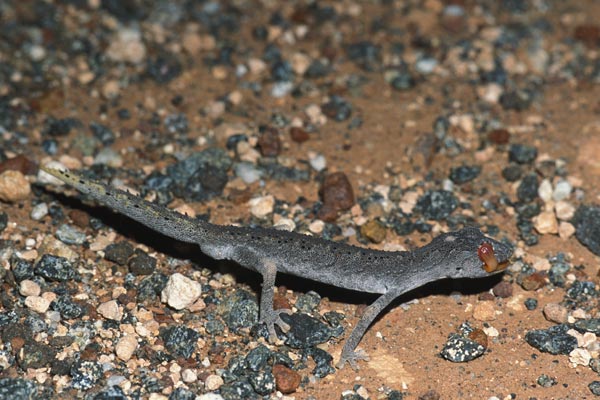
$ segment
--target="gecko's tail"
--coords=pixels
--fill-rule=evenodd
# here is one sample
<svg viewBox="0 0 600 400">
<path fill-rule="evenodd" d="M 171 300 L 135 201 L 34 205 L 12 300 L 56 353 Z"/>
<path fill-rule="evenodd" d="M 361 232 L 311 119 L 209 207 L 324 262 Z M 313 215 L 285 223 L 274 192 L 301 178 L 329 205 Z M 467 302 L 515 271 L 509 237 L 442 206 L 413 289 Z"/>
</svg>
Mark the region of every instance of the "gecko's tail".
<svg viewBox="0 0 600 400">
<path fill-rule="evenodd" d="M 96 200 L 101 204 L 109 207 L 122 214 L 139 222 L 144 225 L 165 235 L 181 241 L 192 243 L 200 243 L 202 238 L 206 236 L 210 227 L 209 223 L 191 218 L 187 216 L 152 203 L 128 192 L 111 187 L 102 183 L 89 180 L 71 171 L 60 170 L 41 165 L 41 170 Z"/>
</svg>

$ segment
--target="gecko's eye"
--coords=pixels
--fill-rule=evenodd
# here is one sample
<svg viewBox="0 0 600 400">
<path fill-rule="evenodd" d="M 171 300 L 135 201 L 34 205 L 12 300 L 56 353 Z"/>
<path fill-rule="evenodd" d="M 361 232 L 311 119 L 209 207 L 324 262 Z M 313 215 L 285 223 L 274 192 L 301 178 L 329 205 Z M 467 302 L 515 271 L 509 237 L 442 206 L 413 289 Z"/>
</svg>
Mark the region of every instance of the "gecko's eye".
<svg viewBox="0 0 600 400">
<path fill-rule="evenodd" d="M 480 245 L 477 251 L 479 259 L 484 263 L 483 267 L 486 272 L 490 273 L 498 270 L 499 264 L 494 252 L 493 248 L 491 244 L 486 242 Z"/>
</svg>

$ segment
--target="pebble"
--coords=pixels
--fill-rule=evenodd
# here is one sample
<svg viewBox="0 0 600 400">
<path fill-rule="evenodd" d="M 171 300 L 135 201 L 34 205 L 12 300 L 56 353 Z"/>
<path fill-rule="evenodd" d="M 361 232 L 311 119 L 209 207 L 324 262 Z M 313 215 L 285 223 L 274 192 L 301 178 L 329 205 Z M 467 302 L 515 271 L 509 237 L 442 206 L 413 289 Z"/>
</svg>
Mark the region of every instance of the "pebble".
<svg viewBox="0 0 600 400">
<path fill-rule="evenodd" d="M 588 386 L 589 389 L 592 393 L 593 394 L 597 396 L 600 396 L 600 381 L 592 381 Z"/>
<path fill-rule="evenodd" d="M 282 143 L 279 134 L 278 129 L 270 126 L 266 126 L 261 129 L 261 133 L 258 138 L 257 145 L 263 157 L 275 157 L 279 155 L 281 151 L 282 147 Z"/>
<path fill-rule="evenodd" d="M 568 239 L 574 235 L 576 230 L 574 226 L 570 223 L 562 221 L 559 224 L 558 230 L 558 234 L 560 238 L 565 240 Z"/>
<path fill-rule="evenodd" d="M 473 311 L 473 318 L 479 321 L 492 321 L 496 319 L 496 312 L 493 301 L 480 301 L 474 306 Z"/>
<path fill-rule="evenodd" d="M 56 238 L 62 242 L 69 245 L 80 245 L 86 242 L 86 234 L 73 225 L 67 224 L 63 224 L 58 227 L 55 233 Z"/>
<path fill-rule="evenodd" d="M 98 313 L 104 317 L 104 318 L 116 321 L 120 321 L 123 316 L 123 311 L 116 300 L 111 300 L 100 304 L 97 308 Z"/>
<path fill-rule="evenodd" d="M 250 213 L 254 216 L 258 218 L 265 218 L 273 212 L 275 203 L 275 199 L 272 195 L 263 196 L 254 198 L 249 200 L 248 204 L 250 208 Z"/>
<path fill-rule="evenodd" d="M 448 338 L 440 354 L 446 360 L 457 363 L 470 361 L 484 354 L 486 347 L 477 341 L 470 339 L 469 336 L 474 330 L 468 323 L 463 323 L 459 328 L 459 333 L 451 333 Z"/>
<path fill-rule="evenodd" d="M 211 391 L 218 390 L 224 383 L 224 381 L 222 377 L 218 375 L 212 374 L 206 378 L 204 382 L 205 386 L 205 389 Z"/>
<path fill-rule="evenodd" d="M 20 171 L 8 170 L 0 173 L 0 200 L 7 202 L 12 203 L 24 200 L 28 198 L 31 192 L 30 183 Z"/>
<path fill-rule="evenodd" d="M 544 306 L 543 310 L 544 316 L 548 321 L 559 323 L 559 324 L 566 323 L 568 319 L 568 312 L 567 308 L 557 303 L 549 303 Z"/>
<path fill-rule="evenodd" d="M 557 202 L 562 201 L 568 198 L 569 198 L 570 195 L 572 191 L 572 185 L 566 180 L 561 180 L 556 183 L 552 196 L 552 199 Z"/>
<path fill-rule="evenodd" d="M 35 266 L 34 271 L 35 274 L 51 281 L 55 281 L 64 282 L 72 280 L 76 275 L 73 265 L 66 258 L 52 255 L 50 254 L 44 254 L 40 260 Z"/>
<path fill-rule="evenodd" d="M 318 213 L 318 218 L 324 221 L 329 222 L 334 221 L 337 217 L 338 212 L 350 209 L 355 203 L 354 191 L 346 175 L 342 172 L 336 172 L 326 176 L 319 190 L 319 194 L 323 202 L 323 206 Z"/>
<path fill-rule="evenodd" d="M 43 219 L 47 214 L 48 216 L 48 207 L 47 203 L 44 202 L 36 204 L 37 205 L 33 206 L 30 214 L 30 217 L 34 220 L 39 221 Z"/>
<path fill-rule="evenodd" d="M 455 167 L 451 168 L 449 178 L 456 184 L 463 184 L 473 180 L 478 177 L 481 171 L 481 167 L 477 166 L 472 166 L 462 165 L 464 166 Z"/>
<path fill-rule="evenodd" d="M 372 242 L 375 243 L 380 243 L 384 241 L 386 237 L 386 228 L 382 223 L 377 220 L 371 220 L 361 226 L 360 229 L 361 234 Z"/>
<path fill-rule="evenodd" d="M 309 157 L 309 163 L 312 168 L 316 171 L 319 172 L 324 170 L 327 166 L 327 162 L 325 156 L 321 154 L 310 154 Z"/>
<path fill-rule="evenodd" d="M 556 215 L 558 219 L 563 221 L 567 221 L 572 219 L 575 213 L 575 207 L 570 203 L 564 200 L 560 200 L 555 203 L 554 208 Z"/>
<path fill-rule="evenodd" d="M 520 201 L 526 203 L 530 202 L 537 198 L 538 192 L 538 179 L 536 174 L 527 174 L 521 181 L 517 189 L 517 196 Z"/>
<path fill-rule="evenodd" d="M 571 328 L 567 325 L 561 324 L 546 329 L 532 330 L 526 333 L 525 339 L 529 345 L 541 351 L 556 355 L 561 354 L 568 354 L 577 347 L 577 339 L 566 332 Z"/>
<path fill-rule="evenodd" d="M 310 137 L 307 131 L 299 127 L 291 127 L 289 132 L 290 136 L 293 141 L 298 143 L 302 143 L 308 140 L 309 140 Z"/>
<path fill-rule="evenodd" d="M 552 196 L 553 192 L 552 183 L 547 179 L 543 179 L 538 188 L 538 196 L 546 203 L 552 200 Z"/>
<path fill-rule="evenodd" d="M 4 231 L 8 225 L 8 214 L 5 212 L 0 212 L 0 233 Z"/>
<path fill-rule="evenodd" d="M 120 360 L 125 361 L 129 361 L 137 349 L 138 343 L 137 338 L 133 335 L 129 334 L 120 338 L 115 347 L 115 354 Z"/>
<path fill-rule="evenodd" d="M 503 178 L 509 182 L 515 182 L 519 180 L 521 178 L 522 174 L 522 170 L 520 166 L 516 164 L 512 164 L 508 166 L 504 168 L 503 168 L 501 173 L 503 177 Z"/>
<path fill-rule="evenodd" d="M 156 259 L 140 249 L 136 249 L 134 252 L 135 255 L 130 259 L 128 264 L 130 272 L 135 275 L 149 275 L 155 271 L 157 263 Z"/>
<path fill-rule="evenodd" d="M 248 328 L 254 325 L 258 320 L 258 312 L 259 312 L 257 300 L 253 295 L 244 290 L 238 290 L 232 295 L 227 297 L 217 308 L 228 328 L 236 333 L 239 329 Z"/>
<path fill-rule="evenodd" d="M 502 281 L 500 282 L 494 286 L 492 290 L 494 295 L 500 298 L 507 298 L 512 296 L 513 292 L 513 286 L 510 282 L 506 281 Z"/>
<path fill-rule="evenodd" d="M 5 160 L 0 162 L 0 173 L 9 170 L 18 171 L 25 175 L 34 175 L 37 173 L 38 169 L 37 165 L 27 157 L 22 154 L 16 156 Z"/>
<path fill-rule="evenodd" d="M 341 122 L 348 119 L 352 114 L 352 106 L 345 100 L 341 97 L 336 95 L 331 96 L 329 101 L 321 106 L 321 112 L 326 116 L 338 122 Z"/>
<path fill-rule="evenodd" d="M 579 348 L 575 349 L 569 353 L 569 360 L 572 364 L 576 366 L 577 365 L 588 366 L 592 358 L 592 357 L 589 351 L 585 349 Z"/>
<path fill-rule="evenodd" d="M 458 200 L 452 192 L 441 190 L 434 190 L 432 191 L 428 191 L 418 199 L 415 208 L 418 211 L 427 219 L 432 220 L 442 220 L 448 217 L 458 206 Z"/>
<path fill-rule="evenodd" d="M 122 28 L 108 41 L 109 45 L 106 51 L 106 55 L 114 61 L 121 62 L 127 62 L 135 64 L 141 63 L 146 58 L 146 47 L 143 42 L 141 37 L 141 33 L 139 30 L 130 28 Z"/>
<path fill-rule="evenodd" d="M 247 184 L 251 184 L 260 180 L 263 175 L 263 171 L 259 169 L 253 164 L 249 162 L 240 162 L 235 164 L 234 168 L 234 172 L 237 177 L 241 178 L 243 182 Z"/>
<path fill-rule="evenodd" d="M 35 282 L 31 280 L 25 279 L 20 282 L 19 287 L 19 292 L 21 295 L 26 297 L 31 296 L 39 296 L 41 292 L 41 288 L 38 283 Z"/>
<path fill-rule="evenodd" d="M 202 292 L 202 287 L 200 283 L 185 276 L 179 273 L 175 273 L 169 277 L 166 285 L 161 294 L 161 301 L 167 304 L 174 309 L 179 310 L 186 308 L 193 304 L 200 296 Z"/>
<path fill-rule="evenodd" d="M 277 390 L 284 394 L 289 394 L 295 392 L 299 386 L 301 381 L 301 375 L 297 372 L 285 366 L 280 364 L 273 365 L 273 374 L 275 378 Z"/>
<path fill-rule="evenodd" d="M 200 338 L 200 333 L 193 329 L 191 329 L 181 325 L 172 325 L 160 331 L 160 335 L 164 343 L 165 348 L 169 351 L 170 354 L 176 357 L 182 357 L 186 359 L 191 357 L 196 347 L 197 340 Z"/>
<path fill-rule="evenodd" d="M 198 376 L 196 372 L 193 369 L 187 368 L 181 372 L 181 377 L 183 382 L 188 383 L 193 383 L 197 381 L 198 380 Z"/>
<path fill-rule="evenodd" d="M 282 319 L 292 327 L 286 334 L 286 341 L 287 345 L 293 348 L 304 349 L 312 347 L 326 342 L 333 337 L 340 335 L 343 331 L 342 327 L 333 328 L 326 324 L 304 313 L 295 313 L 291 315 L 281 315 Z"/>
<path fill-rule="evenodd" d="M 25 298 L 25 305 L 30 309 L 36 312 L 41 313 L 45 313 L 49 308 L 51 303 L 43 297 L 37 296 L 29 296 Z"/>
<path fill-rule="evenodd" d="M 125 241 L 121 241 L 121 242 L 109 244 L 104 250 L 104 258 L 109 261 L 111 261 L 119 265 L 126 265 L 128 260 L 132 256 L 134 252 L 134 248 L 130 243 Z"/>
<path fill-rule="evenodd" d="M 536 159 L 537 155 L 537 149 L 534 147 L 521 144 L 512 144 L 509 148 L 509 161 L 514 162 L 521 164 L 530 164 Z"/>
<path fill-rule="evenodd" d="M 600 256 L 600 206 L 592 205 L 580 205 L 576 212 L 572 222 L 576 230 L 576 236 L 580 243 L 584 244 L 593 254 Z"/>
<path fill-rule="evenodd" d="M 544 211 L 537 215 L 533 219 L 534 226 L 538 233 L 543 234 L 558 234 L 558 223 L 556 218 L 554 212 L 550 211 Z"/>
</svg>

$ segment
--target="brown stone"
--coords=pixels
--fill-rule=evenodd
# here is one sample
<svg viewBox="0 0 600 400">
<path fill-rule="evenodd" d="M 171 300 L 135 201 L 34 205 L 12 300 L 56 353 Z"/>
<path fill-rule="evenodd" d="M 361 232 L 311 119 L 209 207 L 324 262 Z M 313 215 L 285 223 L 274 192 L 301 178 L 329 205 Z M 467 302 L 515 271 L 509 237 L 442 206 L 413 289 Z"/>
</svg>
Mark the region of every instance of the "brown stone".
<svg viewBox="0 0 600 400">
<path fill-rule="evenodd" d="M 291 128 L 290 129 L 290 134 L 291 138 L 294 142 L 301 143 L 306 141 L 309 140 L 309 134 L 303 129 L 299 127 L 293 127 Z"/>
<path fill-rule="evenodd" d="M 574 33 L 574 38 L 583 42 L 587 46 L 591 48 L 600 45 L 600 26 L 597 25 L 587 24 L 576 26 Z"/>
<path fill-rule="evenodd" d="M 281 141 L 279 137 L 279 133 L 277 129 L 272 127 L 265 127 L 258 140 L 257 144 L 260 149 L 261 154 L 266 157 L 274 157 L 278 156 L 281 151 Z"/>
<path fill-rule="evenodd" d="M 371 220 L 366 223 L 360 227 L 360 231 L 363 236 L 367 238 L 374 243 L 381 243 L 385 239 L 386 235 L 386 229 L 383 224 L 376 220 Z"/>
<path fill-rule="evenodd" d="M 525 290 L 530 291 L 536 290 L 546 285 L 547 281 L 546 278 L 546 274 L 543 272 L 537 272 L 523 278 L 521 285 Z"/>
<path fill-rule="evenodd" d="M 8 159 L 0 163 L 0 173 L 9 170 L 19 171 L 24 175 L 32 175 L 36 174 L 38 168 L 36 164 L 24 155 L 18 155 L 18 156 Z"/>
<path fill-rule="evenodd" d="M 81 228 L 85 228 L 89 227 L 90 218 L 88 213 L 84 212 L 80 210 L 71 210 L 68 215 L 71 219 L 75 225 Z"/>
<path fill-rule="evenodd" d="M 489 347 L 488 346 L 488 337 L 483 330 L 479 329 L 474 329 L 468 336 L 469 339 L 481 345 L 485 348 Z"/>
<path fill-rule="evenodd" d="M 512 284 L 506 281 L 503 281 L 496 284 L 492 290 L 495 296 L 502 298 L 506 298 L 511 297 L 513 293 L 513 289 Z"/>
<path fill-rule="evenodd" d="M 497 129 L 490 131 L 488 134 L 488 138 L 492 143 L 497 144 L 506 144 L 509 142 L 510 138 L 510 134 L 508 130 L 504 129 Z"/>
<path fill-rule="evenodd" d="M 346 175 L 342 172 L 336 172 L 326 176 L 320 189 L 319 194 L 323 201 L 324 205 L 318 214 L 322 220 L 324 215 L 330 216 L 330 212 L 336 212 L 346 210 L 352 207 L 355 203 L 353 189 Z M 332 219 L 323 219 L 329 222 Z"/>
<path fill-rule="evenodd" d="M 273 365 L 273 374 L 275 378 L 277 390 L 278 390 L 284 394 L 294 393 L 300 384 L 301 380 L 301 376 L 295 371 L 285 366 L 280 364 Z"/>
</svg>

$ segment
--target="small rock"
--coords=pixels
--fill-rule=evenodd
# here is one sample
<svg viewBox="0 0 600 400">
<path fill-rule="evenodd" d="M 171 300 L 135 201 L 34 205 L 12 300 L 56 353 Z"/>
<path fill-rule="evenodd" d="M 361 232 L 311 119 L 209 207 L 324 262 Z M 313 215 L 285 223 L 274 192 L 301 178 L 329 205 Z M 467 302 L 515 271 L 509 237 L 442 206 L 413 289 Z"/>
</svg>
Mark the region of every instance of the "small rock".
<svg viewBox="0 0 600 400">
<path fill-rule="evenodd" d="M 562 324 L 553 326 L 547 329 L 533 330 L 529 331 L 525 336 L 525 340 L 533 347 L 541 351 L 556 355 L 559 354 L 568 354 L 576 348 L 577 348 L 577 339 L 566 332 L 570 329 L 569 325 Z"/>
<path fill-rule="evenodd" d="M 138 342 L 134 335 L 127 335 L 120 338 L 115 347 L 115 353 L 117 357 L 121 360 L 126 361 L 130 360 L 138 346 Z"/>
<path fill-rule="evenodd" d="M 48 309 L 50 305 L 50 301 L 42 297 L 38 296 L 28 296 L 25 300 L 25 305 L 30 309 L 36 312 L 41 313 L 45 313 Z"/>
<path fill-rule="evenodd" d="M 469 338 L 469 335 L 475 330 L 467 323 L 463 323 L 459 328 L 459 333 L 451 333 L 448 338 L 440 354 L 445 359 L 449 361 L 458 363 L 461 362 L 468 362 L 484 354 L 486 348 L 480 343 Z"/>
<path fill-rule="evenodd" d="M 293 141 L 298 143 L 302 143 L 310 139 L 308 132 L 305 130 L 299 127 L 293 127 L 291 128 L 290 129 L 290 136 Z"/>
<path fill-rule="evenodd" d="M 575 349 L 569 353 L 569 360 L 572 364 L 577 365 L 588 366 L 592 358 L 592 357 L 589 351 L 585 349 L 579 348 Z"/>
<path fill-rule="evenodd" d="M 274 157 L 278 156 L 281 151 L 282 145 L 281 141 L 279 137 L 279 133 L 277 129 L 273 127 L 264 127 L 258 139 L 257 145 L 260 149 L 261 153 L 264 157 Z"/>
<path fill-rule="evenodd" d="M 503 178 L 509 182 L 515 182 L 519 180 L 521 178 L 522 174 L 522 170 L 520 166 L 516 164 L 512 164 L 502 169 L 502 174 Z"/>
<path fill-rule="evenodd" d="M 496 129 L 489 132 L 488 133 L 488 138 L 492 143 L 500 145 L 509 143 L 510 137 L 510 133 L 508 130 L 504 129 Z"/>
<path fill-rule="evenodd" d="M 0 173 L 0 200 L 11 203 L 25 200 L 30 195 L 31 191 L 30 183 L 20 171 L 8 170 Z"/>
<path fill-rule="evenodd" d="M 38 170 L 37 165 L 27 157 L 21 154 L 11 158 L 7 159 L 1 162 L 0 163 L 0 173 L 10 170 L 21 172 L 24 175 L 34 175 Z"/>
<path fill-rule="evenodd" d="M 572 224 L 567 222 L 561 221 L 559 224 L 558 230 L 558 234 L 561 239 L 568 239 L 574 235 L 576 230 L 575 231 L 575 227 Z"/>
<path fill-rule="evenodd" d="M 494 303 L 491 301 L 481 301 L 483 302 L 478 302 L 475 306 L 473 310 L 473 318 L 480 321 L 491 321 L 496 319 L 496 311 L 494 307 Z"/>
<path fill-rule="evenodd" d="M 481 171 L 481 167 L 477 166 L 468 166 L 464 165 L 457 167 L 451 168 L 449 178 L 456 184 L 463 184 L 473 180 L 478 177 Z"/>
<path fill-rule="evenodd" d="M 250 211 L 252 215 L 258 218 L 264 218 L 273 212 L 275 201 L 274 197 L 271 194 L 266 196 L 258 197 L 251 199 L 248 203 L 250 207 Z"/>
<path fill-rule="evenodd" d="M 369 239 L 372 243 L 380 243 L 385 240 L 386 234 L 386 228 L 379 221 L 375 220 L 371 220 L 360 227 L 360 231 L 362 235 Z"/>
<path fill-rule="evenodd" d="M 170 354 L 176 357 L 182 357 L 186 359 L 191 357 L 196 347 L 197 341 L 200 337 L 200 334 L 195 330 L 179 325 L 170 326 L 162 330 L 161 331 L 160 335 L 164 343 L 165 348 L 169 351 Z"/>
<path fill-rule="evenodd" d="M 589 389 L 592 393 L 593 394 L 597 396 L 600 396 L 600 381 L 592 381 L 588 386 Z"/>
<path fill-rule="evenodd" d="M 31 296 L 39 296 L 41 292 L 41 287 L 35 282 L 31 280 L 25 279 L 20 282 L 19 287 L 19 292 L 21 295 L 26 297 Z"/>
<path fill-rule="evenodd" d="M 115 35 L 109 42 L 109 46 L 106 51 L 107 57 L 114 61 L 120 62 L 122 61 L 137 64 L 141 63 L 145 59 L 146 53 L 146 47 L 142 41 L 141 32 L 136 29 L 131 29 L 125 28 L 118 31 Z"/>
<path fill-rule="evenodd" d="M 330 101 L 326 103 L 321 106 L 321 110 L 324 115 L 338 122 L 344 121 L 350 117 L 352 113 L 352 106 L 345 100 L 339 96 L 334 95 L 330 97 Z"/>
<path fill-rule="evenodd" d="M 297 372 L 285 366 L 280 364 L 273 365 L 273 374 L 275 377 L 277 390 L 278 390 L 284 394 L 294 393 L 299 386 L 301 381 L 301 375 Z"/>
<path fill-rule="evenodd" d="M 492 288 L 494 295 L 500 298 L 507 298 L 512 296 L 513 292 L 513 287 L 511 283 L 506 281 L 502 281 L 500 282 Z"/>
<path fill-rule="evenodd" d="M 550 211 L 544 211 L 537 215 L 533 219 L 534 226 L 538 233 L 543 234 L 558 234 L 558 223 L 554 214 L 554 212 Z"/>
<path fill-rule="evenodd" d="M 251 184 L 261 179 L 262 175 L 263 175 L 263 171 L 259 169 L 253 164 L 249 162 L 240 162 L 235 164 L 234 169 L 235 175 L 243 180 L 247 184 Z"/>
<path fill-rule="evenodd" d="M 536 174 L 527 174 L 521 181 L 517 189 L 517 196 L 519 200 L 525 203 L 531 202 L 537 197 L 538 187 L 538 179 Z"/>
<path fill-rule="evenodd" d="M 39 221 L 43 219 L 47 214 L 48 216 L 48 207 L 47 203 L 43 202 L 39 203 L 32 207 L 32 209 L 30 215 L 33 220 Z"/>
<path fill-rule="evenodd" d="M 123 311 L 116 300 L 110 300 L 99 305 L 97 308 L 98 313 L 104 317 L 104 318 L 116 321 L 120 321 L 123 316 Z"/>
<path fill-rule="evenodd" d="M 442 220 L 448 217 L 458 206 L 458 200 L 451 191 L 439 190 L 433 190 L 427 192 L 418 199 L 415 207 L 426 219 L 437 220 Z"/>
<path fill-rule="evenodd" d="M 547 320 L 561 324 L 567 322 L 568 316 L 568 312 L 567 308 L 557 303 L 548 303 L 543 309 L 544 316 Z"/>
<path fill-rule="evenodd" d="M 572 190 L 572 185 L 566 180 L 561 180 L 557 182 L 552 195 L 553 200 L 557 202 L 560 201 L 567 199 L 570 195 Z"/>
<path fill-rule="evenodd" d="M 190 306 L 199 298 L 202 292 L 202 288 L 200 283 L 185 276 L 179 273 L 172 274 L 161 294 L 161 301 L 168 304 L 171 307 L 177 310 L 180 310 Z"/>
<path fill-rule="evenodd" d="M 600 256 L 600 206 L 592 205 L 581 205 L 577 210 L 573 219 L 572 222 L 576 229 L 576 236 L 578 240 L 590 250 L 593 254 Z"/>
<path fill-rule="evenodd" d="M 552 200 L 552 192 L 553 194 L 552 183 L 547 179 L 543 179 L 538 188 L 538 196 L 546 203 Z"/>
<path fill-rule="evenodd" d="M 156 258 L 149 255 L 145 252 L 138 249 L 135 249 L 135 254 L 130 260 L 128 264 L 129 268 L 129 271 L 135 275 L 149 275 L 153 273 L 156 268 L 157 262 Z"/>
<path fill-rule="evenodd" d="M 313 154 L 311 157 L 309 154 L 309 163 L 312 168 L 316 171 L 319 172 L 324 170 L 327 166 L 327 162 L 325 156 L 321 154 Z"/>
<path fill-rule="evenodd" d="M 213 391 L 217 390 L 222 386 L 224 382 L 222 377 L 218 375 L 212 374 L 206 378 L 204 382 L 206 390 Z"/>
<path fill-rule="evenodd" d="M 75 277 L 76 273 L 71 263 L 65 258 L 56 256 L 49 254 L 44 254 L 40 260 L 35 266 L 34 271 L 35 274 L 49 280 L 63 282 L 71 280 Z"/>
<path fill-rule="evenodd" d="M 134 252 L 133 246 L 129 242 L 121 241 L 123 242 L 113 243 L 107 246 L 104 251 L 105 253 L 104 257 L 106 260 L 114 262 L 119 265 L 125 265 Z"/>
<path fill-rule="evenodd" d="M 566 201 L 562 200 L 555 203 L 554 208 L 556 215 L 559 220 L 566 221 L 572 219 L 575 213 L 575 207 L 570 203 Z"/>
<path fill-rule="evenodd" d="M 531 291 L 536 290 L 546 285 L 547 281 L 546 274 L 542 272 L 536 272 L 523 278 L 521 285 L 524 290 Z"/>
<path fill-rule="evenodd" d="M 74 226 L 67 224 L 63 224 L 58 227 L 55 233 L 56 238 L 62 242 L 66 244 L 73 245 L 82 245 L 86 240 L 86 234 Z"/>
<path fill-rule="evenodd" d="M 336 172 L 326 176 L 320 188 L 319 193 L 320 196 L 323 201 L 323 206 L 319 211 L 318 218 L 324 221 L 334 221 L 337 217 L 337 213 L 351 208 L 355 201 L 353 189 L 346 175 L 342 172 Z"/>
<path fill-rule="evenodd" d="M 536 159 L 537 155 L 537 150 L 535 147 L 519 144 L 512 144 L 509 149 L 509 161 L 514 162 L 521 164 L 528 164 L 532 162 Z"/>
</svg>

